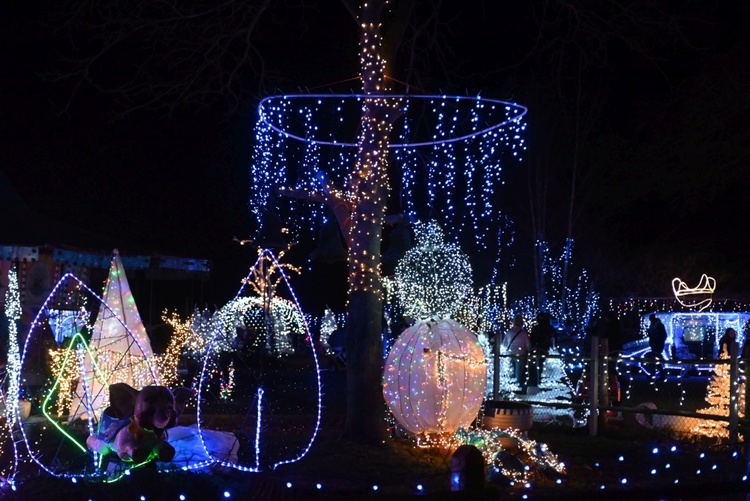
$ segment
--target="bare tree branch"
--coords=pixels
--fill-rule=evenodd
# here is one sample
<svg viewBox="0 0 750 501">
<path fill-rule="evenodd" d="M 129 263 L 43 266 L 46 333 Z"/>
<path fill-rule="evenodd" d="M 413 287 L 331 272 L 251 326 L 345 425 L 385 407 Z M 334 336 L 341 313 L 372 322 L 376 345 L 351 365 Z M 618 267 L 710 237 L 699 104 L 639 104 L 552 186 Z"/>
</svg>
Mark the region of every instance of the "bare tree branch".
<svg viewBox="0 0 750 501">
<path fill-rule="evenodd" d="M 198 0 L 180 3 L 146 0 L 125 3 L 82 0 L 74 4 L 74 10 L 54 12 L 53 22 L 57 27 L 56 34 L 67 41 L 68 51 L 62 54 L 63 66 L 48 74 L 47 78 L 73 81 L 73 89 L 64 109 L 68 110 L 84 84 L 117 96 L 123 115 L 144 108 L 163 110 L 170 113 L 184 104 L 206 106 L 214 102 L 224 101 L 233 111 L 252 96 L 261 92 L 266 69 L 263 57 L 257 47 L 255 39 L 260 23 L 271 7 L 271 0 L 221 1 L 217 3 Z"/>
</svg>

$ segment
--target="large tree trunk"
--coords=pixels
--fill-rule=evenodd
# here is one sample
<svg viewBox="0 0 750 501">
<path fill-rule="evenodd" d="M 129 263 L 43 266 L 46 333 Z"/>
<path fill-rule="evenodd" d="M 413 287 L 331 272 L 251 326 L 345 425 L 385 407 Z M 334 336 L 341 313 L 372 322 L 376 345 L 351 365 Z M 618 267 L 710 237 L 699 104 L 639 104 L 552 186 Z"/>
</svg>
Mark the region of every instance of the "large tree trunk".
<svg viewBox="0 0 750 501">
<path fill-rule="evenodd" d="M 365 99 L 362 112 L 362 129 L 355 171 L 346 190 L 355 197 L 349 236 L 349 301 L 347 315 L 347 413 L 343 438 L 363 443 L 380 444 L 385 437 L 384 402 L 382 391 L 382 351 L 381 328 L 383 293 L 380 272 L 380 248 L 387 193 L 387 163 L 389 135 L 391 129 L 393 106 L 380 98 Z M 382 94 L 384 90 L 385 62 L 381 57 L 380 36 L 380 16 L 384 0 L 371 0 L 363 4 L 361 15 L 362 38 L 360 42 L 363 89 L 365 94 Z"/>
</svg>

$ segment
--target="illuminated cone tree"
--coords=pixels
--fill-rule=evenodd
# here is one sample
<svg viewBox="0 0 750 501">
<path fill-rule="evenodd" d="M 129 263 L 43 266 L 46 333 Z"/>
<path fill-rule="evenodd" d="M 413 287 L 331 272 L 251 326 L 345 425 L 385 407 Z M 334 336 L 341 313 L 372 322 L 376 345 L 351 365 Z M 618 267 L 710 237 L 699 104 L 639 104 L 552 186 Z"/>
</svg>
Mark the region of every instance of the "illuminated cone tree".
<svg viewBox="0 0 750 501">
<path fill-rule="evenodd" d="M 730 368 L 728 363 L 717 363 L 714 367 L 714 375 L 710 378 L 707 390 L 707 394 L 705 400 L 709 407 L 702 409 L 698 409 L 696 412 L 703 414 L 726 416 L 730 416 L 730 406 L 739 404 L 738 395 L 732 395 L 730 389 Z M 699 422 L 693 429 L 694 433 L 714 438 L 725 439 L 729 438 L 729 430 L 726 422 L 707 419 Z M 723 351 L 719 357 L 722 360 L 727 360 L 728 356 Z M 743 417 L 743 413 L 741 411 L 738 416 Z"/>
<path fill-rule="evenodd" d="M 114 249 L 111 264 L 102 298 L 103 302 L 99 308 L 90 343 L 95 360 L 85 359 L 82 374 L 71 405 L 70 420 L 85 416 L 91 411 L 98 419 L 103 411 L 109 404 L 109 396 L 108 385 L 119 382 L 126 383 L 137 389 L 153 384 L 159 384 L 160 380 L 152 363 L 154 356 L 148 335 L 142 321 L 118 251 Z M 106 382 L 99 378 L 92 362 L 96 362 L 99 368 L 106 376 Z"/>
</svg>

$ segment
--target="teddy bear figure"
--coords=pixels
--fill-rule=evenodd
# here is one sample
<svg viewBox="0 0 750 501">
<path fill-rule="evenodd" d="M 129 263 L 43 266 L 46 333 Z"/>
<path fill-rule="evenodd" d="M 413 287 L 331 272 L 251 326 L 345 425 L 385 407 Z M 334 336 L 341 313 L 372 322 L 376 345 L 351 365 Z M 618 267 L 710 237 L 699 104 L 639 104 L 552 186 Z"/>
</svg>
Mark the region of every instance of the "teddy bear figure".
<svg viewBox="0 0 750 501">
<path fill-rule="evenodd" d="M 141 463 L 154 458 L 160 461 L 171 461 L 175 454 L 175 448 L 166 441 L 166 430 L 176 425 L 178 419 L 184 410 L 186 402 L 194 395 L 193 390 L 181 387 L 172 392 L 168 387 L 152 385 L 144 387 L 139 391 L 124 383 L 117 383 L 109 385 L 110 405 L 103 412 L 100 420 L 97 434 L 89 436 L 86 442 L 89 449 L 104 455 L 114 451 L 123 461 Z"/>
</svg>

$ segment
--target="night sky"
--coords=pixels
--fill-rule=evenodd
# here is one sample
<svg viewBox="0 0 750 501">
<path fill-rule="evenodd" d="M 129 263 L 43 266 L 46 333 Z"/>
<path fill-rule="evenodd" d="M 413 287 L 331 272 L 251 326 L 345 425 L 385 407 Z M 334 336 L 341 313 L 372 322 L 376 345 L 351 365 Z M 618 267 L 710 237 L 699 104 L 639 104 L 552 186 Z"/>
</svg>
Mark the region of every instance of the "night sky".
<svg viewBox="0 0 750 501">
<path fill-rule="evenodd" d="M 527 158 L 507 173 L 505 206 L 516 222 L 517 265 L 509 275 L 521 295 L 532 274 L 527 258 L 531 251 L 530 199 L 540 192 L 533 180 L 545 172 L 546 192 L 545 236 L 558 248 L 566 235 L 573 166 L 577 162 L 573 233 L 576 243 L 576 265 L 585 266 L 604 295 L 668 296 L 673 275 L 695 283 L 703 272 L 718 278 L 717 296 L 750 300 L 744 284 L 750 277 L 747 258 L 750 148 L 750 9 L 745 2 L 693 1 L 667 7 L 656 1 L 633 2 L 624 12 L 611 2 L 577 2 L 576 13 L 557 1 L 509 2 L 449 0 L 439 9 L 423 6 L 416 18 L 428 32 L 430 15 L 438 15 L 439 31 L 403 48 L 393 65 L 397 77 L 428 93 L 449 92 L 516 101 L 529 107 Z M 166 98 L 155 107 L 134 111 L 127 98 L 111 90 L 150 50 L 138 43 L 117 49 L 98 67 L 93 83 L 58 78 L 73 50 L 63 33 L 57 2 L 6 2 L 2 7 L 0 170 L 32 211 L 49 220 L 80 227 L 95 235 L 88 241 L 50 242 L 103 250 L 115 244 L 123 254 L 149 252 L 212 259 L 216 270 L 206 300 L 220 304 L 229 299 L 254 259 L 254 251 L 231 240 L 251 236 L 249 168 L 252 160 L 253 130 L 257 100 L 278 90 L 357 90 L 357 27 L 339 2 L 277 2 L 263 18 L 254 44 L 265 74 L 246 72 L 236 104 L 220 93 L 167 110 Z M 306 272 L 305 286 L 345 280 L 341 270 L 320 266 Z M 78 46 L 95 47 L 95 27 L 73 33 Z M 301 264 L 311 247 L 303 242 L 289 256 Z M 3 245 L 43 243 L 16 241 L 17 235 L 5 235 Z M 576 127 L 581 131 L 578 151 L 573 147 Z M 343 291 L 330 300 L 343 303 Z"/>
</svg>

